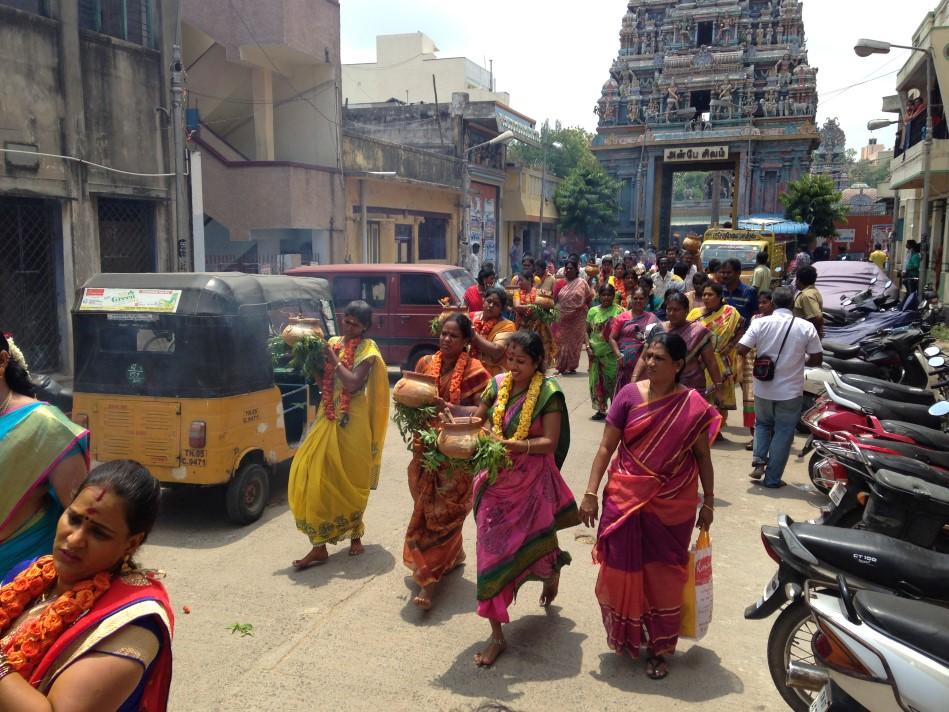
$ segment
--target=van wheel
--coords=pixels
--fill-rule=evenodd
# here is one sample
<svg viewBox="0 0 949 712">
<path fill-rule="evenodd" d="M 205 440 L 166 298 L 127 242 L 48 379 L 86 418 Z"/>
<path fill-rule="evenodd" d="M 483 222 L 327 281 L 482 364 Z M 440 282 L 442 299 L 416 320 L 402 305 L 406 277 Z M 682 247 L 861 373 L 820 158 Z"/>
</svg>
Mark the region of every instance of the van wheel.
<svg viewBox="0 0 949 712">
<path fill-rule="evenodd" d="M 433 356 L 437 351 L 437 349 L 431 346 L 424 346 L 416 349 L 412 352 L 407 362 L 402 369 L 405 371 L 414 371 L 415 368 L 419 360 L 424 356 Z"/>
<path fill-rule="evenodd" d="M 260 464 L 253 462 L 245 462 L 227 486 L 225 499 L 226 511 L 229 519 L 237 525 L 246 525 L 258 520 L 261 516 L 269 499 L 270 491 L 270 477 L 267 469 Z"/>
</svg>

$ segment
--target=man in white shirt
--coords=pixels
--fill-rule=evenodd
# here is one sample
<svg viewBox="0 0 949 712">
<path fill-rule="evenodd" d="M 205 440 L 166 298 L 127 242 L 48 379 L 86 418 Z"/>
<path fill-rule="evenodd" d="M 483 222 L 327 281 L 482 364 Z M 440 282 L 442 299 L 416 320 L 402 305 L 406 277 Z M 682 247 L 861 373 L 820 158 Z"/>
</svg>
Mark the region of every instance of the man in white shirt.
<svg viewBox="0 0 949 712">
<path fill-rule="evenodd" d="M 672 265 L 667 257 L 663 257 L 659 259 L 657 271 L 652 276 L 654 294 L 658 296 L 660 300 L 664 300 L 667 291 L 670 287 L 674 287 L 681 292 L 684 287 L 683 281 L 671 271 Z"/>
<path fill-rule="evenodd" d="M 755 422 L 752 478 L 770 489 L 784 486 L 782 475 L 788 459 L 797 423 L 801 415 L 803 396 L 805 366 L 819 366 L 822 360 L 822 346 L 815 327 L 807 320 L 795 317 L 791 310 L 794 296 L 789 289 L 781 287 L 774 290 L 772 297 L 775 310 L 771 316 L 754 319 L 736 347 L 742 359 L 753 349 L 757 349 L 757 359 L 768 355 L 775 364 L 773 380 L 764 381 L 754 378 Z"/>
</svg>

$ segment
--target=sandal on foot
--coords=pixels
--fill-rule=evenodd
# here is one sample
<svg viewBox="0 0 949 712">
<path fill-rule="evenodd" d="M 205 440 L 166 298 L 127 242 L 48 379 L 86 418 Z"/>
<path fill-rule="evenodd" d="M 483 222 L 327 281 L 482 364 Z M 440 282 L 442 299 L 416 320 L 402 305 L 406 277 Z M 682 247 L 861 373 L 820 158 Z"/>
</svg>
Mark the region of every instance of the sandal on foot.
<svg viewBox="0 0 949 712">
<path fill-rule="evenodd" d="M 646 675 L 649 679 L 656 680 L 661 680 L 668 676 L 668 666 L 663 656 L 652 656 L 647 659 Z"/>
</svg>

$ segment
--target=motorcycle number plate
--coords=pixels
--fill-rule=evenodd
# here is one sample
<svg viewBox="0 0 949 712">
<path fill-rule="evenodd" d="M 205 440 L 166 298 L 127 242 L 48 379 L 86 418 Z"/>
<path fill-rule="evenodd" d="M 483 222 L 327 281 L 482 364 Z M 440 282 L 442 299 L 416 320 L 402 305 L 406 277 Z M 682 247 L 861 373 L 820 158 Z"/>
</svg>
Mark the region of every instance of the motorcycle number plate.
<svg viewBox="0 0 949 712">
<path fill-rule="evenodd" d="M 830 693 L 831 684 L 828 684 L 823 687 L 821 691 L 810 705 L 809 712 L 825 712 L 829 709 L 831 700 Z"/>
<path fill-rule="evenodd" d="M 835 506 L 839 506 L 846 492 L 846 485 L 840 482 L 839 482 L 834 485 L 829 494 L 831 500 Z"/>
<path fill-rule="evenodd" d="M 762 593 L 762 595 L 757 604 L 759 608 L 778 590 L 780 583 L 779 571 L 773 577 L 765 587 Z"/>
</svg>

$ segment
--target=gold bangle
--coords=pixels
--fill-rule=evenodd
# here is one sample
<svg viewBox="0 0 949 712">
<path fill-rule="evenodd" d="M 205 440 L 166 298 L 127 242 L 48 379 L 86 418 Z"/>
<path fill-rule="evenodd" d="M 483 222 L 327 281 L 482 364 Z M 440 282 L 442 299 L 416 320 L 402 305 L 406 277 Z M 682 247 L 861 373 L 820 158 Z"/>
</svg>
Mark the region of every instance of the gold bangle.
<svg viewBox="0 0 949 712">
<path fill-rule="evenodd" d="M 530 439 L 525 439 L 525 442 L 527 446 L 526 453 L 528 456 L 530 453 L 531 444 Z"/>
<path fill-rule="evenodd" d="M 593 491 L 586 491 L 583 496 L 588 496 L 586 495 L 593 496 L 594 498 L 598 498 L 598 493 Z"/>
<path fill-rule="evenodd" d="M 711 506 L 707 504 L 703 503 L 701 508 L 705 508 L 714 513 L 714 507 Z"/>
</svg>

